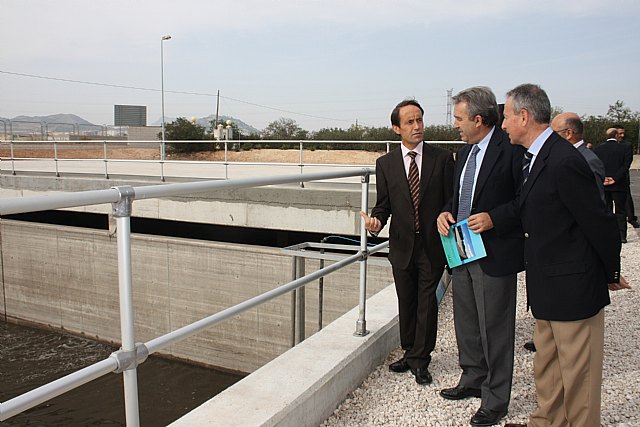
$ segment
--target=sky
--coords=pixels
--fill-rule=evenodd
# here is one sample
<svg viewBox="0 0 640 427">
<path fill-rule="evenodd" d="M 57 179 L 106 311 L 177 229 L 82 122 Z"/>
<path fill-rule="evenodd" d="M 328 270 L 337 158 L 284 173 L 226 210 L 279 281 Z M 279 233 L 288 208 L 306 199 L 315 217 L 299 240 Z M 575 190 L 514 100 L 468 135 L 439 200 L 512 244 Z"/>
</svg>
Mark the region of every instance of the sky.
<svg viewBox="0 0 640 427">
<path fill-rule="evenodd" d="M 538 0 L 520 3 L 510 0 L 262 0 L 211 1 L 122 0 L 98 1 L 76 0 L 3 0 L 1 9 L 0 44 L 0 117 L 37 116 L 61 113 L 75 114 L 95 124 L 113 124 L 114 104 L 146 105 L 148 125 L 161 120 L 163 68 L 165 117 L 204 117 L 216 113 L 216 92 L 220 91 L 220 114 L 238 118 L 260 130 L 281 117 L 293 119 L 305 130 L 337 127 L 345 129 L 356 123 L 366 126 L 389 126 L 389 113 L 398 102 L 408 97 L 417 99 L 425 109 L 425 125 L 447 123 L 447 95 L 478 84 L 491 87 L 501 103 L 506 92 L 521 83 L 537 83 L 546 90 L 554 107 L 589 115 L 602 115 L 619 99 L 634 111 L 640 111 L 640 2 L 636 0 Z M 164 34 L 173 38 L 162 42 Z"/>
</svg>

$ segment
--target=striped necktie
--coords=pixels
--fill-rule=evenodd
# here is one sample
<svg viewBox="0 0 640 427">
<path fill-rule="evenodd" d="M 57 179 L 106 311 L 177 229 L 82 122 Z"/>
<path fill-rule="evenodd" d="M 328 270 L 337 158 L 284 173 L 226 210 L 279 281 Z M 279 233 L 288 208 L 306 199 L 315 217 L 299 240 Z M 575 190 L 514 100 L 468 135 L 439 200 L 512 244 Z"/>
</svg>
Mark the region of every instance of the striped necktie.
<svg viewBox="0 0 640 427">
<path fill-rule="evenodd" d="M 523 180 L 522 185 L 524 186 L 528 178 L 530 170 L 530 166 L 533 155 L 530 151 L 526 151 L 523 158 L 522 167 L 522 176 Z"/>
<path fill-rule="evenodd" d="M 479 151 L 479 147 L 475 143 L 469 156 L 464 175 L 462 185 L 460 192 L 460 197 L 457 218 L 457 222 L 461 221 L 469 217 L 471 210 L 472 196 L 476 167 L 476 157 Z"/>
<path fill-rule="evenodd" d="M 418 168 L 415 159 L 417 153 L 413 151 L 409 151 L 408 154 L 411 157 L 409 169 L 408 180 L 411 197 L 414 209 L 414 223 L 415 231 L 418 232 L 420 231 L 419 218 L 419 183 L 420 181 Z"/>
</svg>

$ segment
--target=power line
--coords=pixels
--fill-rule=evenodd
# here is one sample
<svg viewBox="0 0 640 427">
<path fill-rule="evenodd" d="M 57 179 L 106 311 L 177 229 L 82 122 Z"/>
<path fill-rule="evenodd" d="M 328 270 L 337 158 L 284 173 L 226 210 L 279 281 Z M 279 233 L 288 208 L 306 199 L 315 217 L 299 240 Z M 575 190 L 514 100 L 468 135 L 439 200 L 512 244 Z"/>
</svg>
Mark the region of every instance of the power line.
<svg viewBox="0 0 640 427">
<path fill-rule="evenodd" d="M 156 92 L 161 92 L 160 89 L 103 83 L 52 77 L 22 73 L 12 72 L 0 70 L 0 74 L 5 74 L 23 77 L 33 78 L 71 83 L 108 87 L 145 91 Z M 303 113 L 273 107 L 233 98 L 220 95 L 220 98 L 257 107 L 311 118 L 336 121 L 352 123 L 352 120 L 346 119 L 340 119 L 329 117 L 319 116 Z M 189 95 L 213 97 L 217 97 L 217 94 L 193 92 L 165 90 L 164 93 L 169 93 Z"/>
</svg>

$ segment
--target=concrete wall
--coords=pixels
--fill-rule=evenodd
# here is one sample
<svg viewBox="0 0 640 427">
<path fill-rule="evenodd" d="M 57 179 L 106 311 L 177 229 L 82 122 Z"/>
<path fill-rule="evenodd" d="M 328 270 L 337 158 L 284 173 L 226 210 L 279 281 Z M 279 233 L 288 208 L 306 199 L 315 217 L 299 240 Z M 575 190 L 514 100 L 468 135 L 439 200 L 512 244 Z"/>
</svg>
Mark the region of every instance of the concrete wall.
<svg viewBox="0 0 640 427">
<path fill-rule="evenodd" d="M 116 240 L 103 231 L 0 220 L 3 305 L 0 306 L 0 313 L 14 319 L 19 319 L 87 335 L 102 340 L 116 342 L 120 340 L 117 257 Z M 132 243 L 134 303 L 136 312 L 136 341 L 144 342 L 283 284 L 291 280 L 292 259 L 275 248 L 151 236 L 133 235 Z M 288 349 L 290 341 L 290 295 L 285 295 L 226 321 L 172 347 L 165 353 L 197 362 L 250 373 Z M 358 264 L 325 277 L 324 312 L 325 325 L 358 304 Z M 374 294 L 392 282 L 390 267 L 369 266 L 368 295 Z M 307 316 L 307 334 L 315 332 L 317 321 L 317 285 L 308 285 L 306 294 Z M 307 260 L 307 273 L 318 268 L 318 262 Z"/>
<path fill-rule="evenodd" d="M 159 199 L 140 200 L 134 202 L 132 216 L 137 217 L 234 226 L 240 226 L 333 234 L 360 235 L 360 218 L 359 214 L 361 199 L 360 185 L 342 184 L 323 184 L 313 183 L 304 188 L 293 185 L 217 191 Z M 158 184 L 157 182 L 92 178 L 53 178 L 49 176 L 17 176 L 0 174 L 0 197 L 20 197 L 68 192 L 108 189 L 114 186 L 126 185 L 139 186 Z M 111 213 L 111 205 L 94 205 L 70 210 L 98 213 Z M 375 195 L 368 197 L 371 208 L 375 203 Z M 385 227 L 380 237 L 389 236 Z"/>
</svg>

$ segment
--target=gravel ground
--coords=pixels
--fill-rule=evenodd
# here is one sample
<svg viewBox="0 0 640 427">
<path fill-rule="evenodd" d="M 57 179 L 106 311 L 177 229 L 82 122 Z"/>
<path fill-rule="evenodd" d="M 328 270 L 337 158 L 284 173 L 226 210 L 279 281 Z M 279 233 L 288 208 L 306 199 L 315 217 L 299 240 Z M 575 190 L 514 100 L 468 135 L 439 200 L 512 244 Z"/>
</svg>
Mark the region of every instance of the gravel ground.
<svg viewBox="0 0 640 427">
<path fill-rule="evenodd" d="M 321 426 L 468 426 L 470 418 L 479 407 L 480 399 L 473 398 L 460 401 L 448 401 L 439 396 L 439 390 L 457 385 L 460 373 L 457 361 L 457 349 L 453 324 L 451 292 L 448 292 L 440 308 L 438 339 L 430 367 L 435 381 L 428 386 L 418 386 L 410 373 L 398 374 L 389 372 L 387 365 L 400 357 L 402 353 L 399 348 L 393 351 L 382 365 L 377 368 L 336 410 Z M 602 426 L 640 426 L 640 328 L 637 315 L 640 304 L 640 235 L 637 230 L 629 228 L 628 243 L 623 245 L 622 256 L 622 273 L 631 283 L 632 289 L 611 293 L 611 304 L 605 309 L 605 353 L 602 398 Z M 535 388 L 532 365 L 534 355 L 523 348 L 523 344 L 531 338 L 534 322 L 532 316 L 527 312 L 524 285 L 524 273 L 518 276 L 518 297 L 516 319 L 516 344 L 513 385 L 509 414 L 499 425 L 503 425 L 507 422 L 526 422 L 530 413 L 535 409 Z"/>
</svg>

